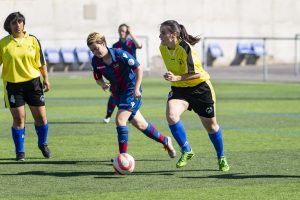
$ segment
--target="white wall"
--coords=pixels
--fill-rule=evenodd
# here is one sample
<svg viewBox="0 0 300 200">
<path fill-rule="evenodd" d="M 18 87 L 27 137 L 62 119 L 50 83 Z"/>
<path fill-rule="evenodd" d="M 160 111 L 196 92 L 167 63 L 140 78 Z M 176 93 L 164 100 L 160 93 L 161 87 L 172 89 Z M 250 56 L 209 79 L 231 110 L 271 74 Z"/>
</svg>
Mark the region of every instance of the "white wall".
<svg viewBox="0 0 300 200">
<path fill-rule="evenodd" d="M 0 24 L 3 26 L 4 21 L 8 14 L 15 11 L 20 11 L 26 16 L 26 29 L 31 33 L 35 35 L 42 40 L 44 45 L 59 45 L 63 43 L 65 45 L 80 44 L 85 45 L 85 39 L 90 32 L 97 31 L 104 33 L 108 38 L 117 39 L 117 28 L 119 24 L 125 22 L 132 26 L 133 31 L 138 35 L 144 35 L 149 37 L 149 50 L 150 58 L 159 54 L 159 24 L 165 20 L 170 19 L 174 19 L 185 25 L 185 26 L 190 33 L 195 35 L 202 34 L 206 36 L 253 36 L 276 37 L 293 37 L 296 33 L 300 33 L 300 1 L 296 0 L 195 0 L 112 0 L 108 1 L 104 0 L 0 0 Z M 289 62 L 293 61 L 293 42 L 268 42 L 267 46 L 270 53 L 274 56 L 276 61 Z M 235 45 L 237 41 L 228 42 L 224 41 L 218 41 L 224 46 L 225 56 L 224 62 L 230 62 L 235 52 Z M 84 19 L 84 5 L 92 5 L 96 6 L 96 19 Z M 5 31 L 1 28 L 0 33 L 1 38 L 6 35 Z M 201 44 L 195 47 L 201 51 Z"/>
</svg>

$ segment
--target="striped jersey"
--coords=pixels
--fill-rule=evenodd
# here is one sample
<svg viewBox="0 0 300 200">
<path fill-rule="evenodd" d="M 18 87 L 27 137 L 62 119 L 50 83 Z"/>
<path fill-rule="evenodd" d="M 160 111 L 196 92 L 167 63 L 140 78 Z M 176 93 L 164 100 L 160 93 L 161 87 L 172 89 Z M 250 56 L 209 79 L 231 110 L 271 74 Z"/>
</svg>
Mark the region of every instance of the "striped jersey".
<svg viewBox="0 0 300 200">
<path fill-rule="evenodd" d="M 98 80 L 104 77 L 106 79 L 110 82 L 111 86 L 110 88 L 114 98 L 117 100 L 119 95 L 122 94 L 128 90 L 134 90 L 136 82 L 136 78 L 135 71 L 139 65 L 138 61 L 130 54 L 125 51 L 112 48 L 108 48 L 108 52 L 112 58 L 112 63 L 109 65 L 105 64 L 102 59 L 95 56 L 92 58 L 92 62 L 93 72 L 95 80 Z"/>
<path fill-rule="evenodd" d="M 119 49 L 129 52 L 136 60 L 136 49 L 137 49 L 132 39 L 129 38 L 127 39 L 123 42 L 122 43 L 121 39 L 117 42 L 113 44 L 112 48 Z"/>
</svg>

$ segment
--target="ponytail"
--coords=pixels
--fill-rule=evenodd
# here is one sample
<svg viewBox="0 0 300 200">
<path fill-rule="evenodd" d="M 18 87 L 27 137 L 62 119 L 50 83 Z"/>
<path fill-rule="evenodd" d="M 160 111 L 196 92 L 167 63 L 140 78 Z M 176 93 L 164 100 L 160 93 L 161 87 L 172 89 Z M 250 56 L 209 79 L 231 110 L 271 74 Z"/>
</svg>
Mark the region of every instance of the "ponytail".
<svg viewBox="0 0 300 200">
<path fill-rule="evenodd" d="M 188 34 L 185 28 L 182 24 L 179 24 L 180 30 L 180 37 L 181 39 L 186 41 L 192 45 L 194 45 L 200 41 L 200 37 L 199 36 L 195 36 L 195 37 L 191 35 Z"/>
<path fill-rule="evenodd" d="M 160 25 L 162 26 L 166 26 L 168 28 L 169 32 L 173 33 L 176 32 L 177 34 L 178 39 L 184 40 L 191 44 L 192 45 L 194 45 L 200 41 L 200 37 L 198 36 L 193 36 L 188 34 L 184 26 L 183 25 L 178 23 L 177 21 L 173 20 L 167 20 Z"/>
</svg>

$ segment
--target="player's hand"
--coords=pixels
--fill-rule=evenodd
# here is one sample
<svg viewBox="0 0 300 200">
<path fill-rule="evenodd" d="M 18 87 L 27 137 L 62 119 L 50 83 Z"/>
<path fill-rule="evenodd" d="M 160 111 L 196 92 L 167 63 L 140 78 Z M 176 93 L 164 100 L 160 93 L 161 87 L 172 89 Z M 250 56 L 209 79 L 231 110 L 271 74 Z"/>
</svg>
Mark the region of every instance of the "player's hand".
<svg viewBox="0 0 300 200">
<path fill-rule="evenodd" d="M 136 89 L 134 93 L 134 98 L 136 99 L 141 98 L 142 95 L 139 89 Z"/>
<path fill-rule="evenodd" d="M 179 81 L 181 77 L 179 76 L 174 75 L 172 72 L 169 71 L 163 75 L 164 79 L 171 82 Z"/>
<path fill-rule="evenodd" d="M 127 29 L 127 35 L 131 35 L 132 34 L 130 26 L 128 26 Z"/>
<path fill-rule="evenodd" d="M 50 86 L 50 82 L 47 80 L 43 80 L 43 88 L 44 92 L 48 92 L 49 91 L 51 87 Z"/>
<path fill-rule="evenodd" d="M 105 92 L 108 88 L 109 90 L 110 85 L 111 84 L 105 83 L 101 85 L 102 88 Z"/>
</svg>

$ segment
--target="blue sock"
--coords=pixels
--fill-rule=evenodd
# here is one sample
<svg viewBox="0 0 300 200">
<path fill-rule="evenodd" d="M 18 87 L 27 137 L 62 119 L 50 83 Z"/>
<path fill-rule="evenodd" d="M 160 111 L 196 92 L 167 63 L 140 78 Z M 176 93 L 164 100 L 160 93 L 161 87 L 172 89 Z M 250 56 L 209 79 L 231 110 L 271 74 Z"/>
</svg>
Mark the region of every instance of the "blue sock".
<svg viewBox="0 0 300 200">
<path fill-rule="evenodd" d="M 175 124 L 171 125 L 169 125 L 169 127 L 175 139 L 183 152 L 190 152 L 191 150 L 190 146 L 187 140 L 186 133 L 183 125 L 181 121 L 179 121 Z"/>
<path fill-rule="evenodd" d="M 149 122 L 147 127 L 143 132 L 145 135 L 154 140 L 163 144 L 167 144 L 168 140 L 167 137 L 166 137 L 162 134 L 150 123 Z"/>
<path fill-rule="evenodd" d="M 38 146 L 40 146 L 46 144 L 47 144 L 48 132 L 48 122 L 47 124 L 40 126 L 35 125 L 35 129 L 38 137 Z"/>
<path fill-rule="evenodd" d="M 120 154 L 123 153 L 127 153 L 128 147 L 128 127 L 126 126 L 118 126 L 117 129 L 118 134 L 118 138 L 119 150 Z"/>
<path fill-rule="evenodd" d="M 212 134 L 213 133 L 208 133 L 209 137 L 215 148 L 217 155 L 218 159 L 219 158 L 222 156 L 224 156 L 223 143 L 222 136 L 222 132 L 220 127 L 219 129 L 216 133 Z"/>
<path fill-rule="evenodd" d="M 25 128 L 19 129 L 14 128 L 12 127 L 11 129 L 12 133 L 13 141 L 14 139 L 15 149 L 16 153 L 25 152 L 24 147 L 25 130 Z"/>
</svg>

